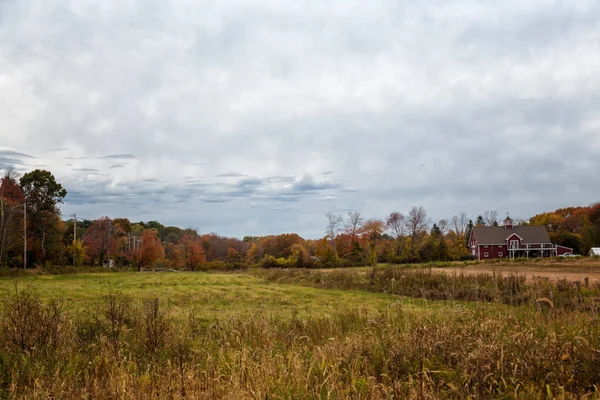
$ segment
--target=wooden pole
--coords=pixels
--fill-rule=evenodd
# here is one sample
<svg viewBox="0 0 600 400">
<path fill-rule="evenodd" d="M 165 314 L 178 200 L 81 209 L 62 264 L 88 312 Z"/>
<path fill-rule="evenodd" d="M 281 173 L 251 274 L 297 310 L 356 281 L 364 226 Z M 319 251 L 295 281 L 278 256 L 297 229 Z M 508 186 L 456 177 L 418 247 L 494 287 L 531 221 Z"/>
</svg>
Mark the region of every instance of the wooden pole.
<svg viewBox="0 0 600 400">
<path fill-rule="evenodd" d="M 24 210 L 24 269 L 26 269 L 27 265 L 27 220 L 26 203 L 23 204 Z"/>
<path fill-rule="evenodd" d="M 73 215 L 74 219 L 73 226 L 74 231 L 73 248 L 73 266 L 76 266 L 76 233 L 77 235 L 76 231 L 77 225 L 76 214 Z"/>
</svg>

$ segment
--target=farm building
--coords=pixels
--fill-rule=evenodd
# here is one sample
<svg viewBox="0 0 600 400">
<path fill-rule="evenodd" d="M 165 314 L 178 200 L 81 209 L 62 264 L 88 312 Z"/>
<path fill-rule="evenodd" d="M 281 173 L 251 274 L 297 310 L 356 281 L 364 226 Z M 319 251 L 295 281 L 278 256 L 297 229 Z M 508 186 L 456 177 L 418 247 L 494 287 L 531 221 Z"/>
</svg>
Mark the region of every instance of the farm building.
<svg viewBox="0 0 600 400">
<path fill-rule="evenodd" d="M 596 256 L 600 256 L 600 247 L 595 247 L 591 248 L 589 254 L 587 254 L 591 257 Z"/>
<path fill-rule="evenodd" d="M 469 240 L 469 252 L 479 260 L 486 260 L 502 258 L 516 258 L 523 257 L 528 258 L 549 257 L 573 254 L 573 249 L 558 245 L 553 245 L 544 226 L 513 226 L 513 221 L 508 216 L 504 221 L 504 226 L 482 227 L 478 226 L 473 228 Z"/>
</svg>

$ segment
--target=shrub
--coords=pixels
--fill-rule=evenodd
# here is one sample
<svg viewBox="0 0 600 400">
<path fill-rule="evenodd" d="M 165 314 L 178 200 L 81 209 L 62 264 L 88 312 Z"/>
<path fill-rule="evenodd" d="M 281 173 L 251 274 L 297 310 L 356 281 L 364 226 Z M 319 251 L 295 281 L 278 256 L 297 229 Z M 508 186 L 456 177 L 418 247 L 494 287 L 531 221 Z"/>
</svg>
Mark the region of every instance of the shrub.
<svg viewBox="0 0 600 400">
<path fill-rule="evenodd" d="M 14 292 L 2 298 L 2 306 L 0 314 L 0 330 L 2 334 L 1 339 L 5 346 L 13 351 L 33 352 L 37 351 L 50 350 L 59 345 L 60 335 L 63 325 L 63 310 L 59 303 L 55 300 L 46 303 L 42 302 L 37 294 L 30 287 L 20 291 L 15 281 Z"/>
</svg>

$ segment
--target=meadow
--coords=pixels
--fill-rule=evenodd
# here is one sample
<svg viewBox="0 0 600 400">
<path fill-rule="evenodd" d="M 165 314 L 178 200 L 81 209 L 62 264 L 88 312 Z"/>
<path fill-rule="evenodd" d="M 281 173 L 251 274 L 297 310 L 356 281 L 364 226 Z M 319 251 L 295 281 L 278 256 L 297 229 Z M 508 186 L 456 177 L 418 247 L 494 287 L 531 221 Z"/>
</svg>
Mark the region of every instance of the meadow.
<svg viewBox="0 0 600 400">
<path fill-rule="evenodd" d="M 484 398 L 599 398 L 600 374 L 600 285 L 590 280 L 527 279 L 523 276 L 494 274 L 444 274 L 429 268 L 387 267 L 333 270 L 255 270 L 233 273 L 116 273 L 30 276 L 0 279 L 0 398 L 172 399 L 177 398 L 293 399 Z"/>
</svg>

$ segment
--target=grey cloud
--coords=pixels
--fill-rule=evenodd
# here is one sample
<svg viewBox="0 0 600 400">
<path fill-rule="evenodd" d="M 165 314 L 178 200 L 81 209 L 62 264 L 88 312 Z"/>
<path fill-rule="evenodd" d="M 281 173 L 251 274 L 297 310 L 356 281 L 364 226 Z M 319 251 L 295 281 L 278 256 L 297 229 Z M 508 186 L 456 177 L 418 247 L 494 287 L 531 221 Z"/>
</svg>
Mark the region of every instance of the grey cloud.
<svg viewBox="0 0 600 400">
<path fill-rule="evenodd" d="M 0 148 L 0 157 L 6 157 L 27 158 L 36 158 L 28 154 L 17 151 L 10 149 L 4 149 Z"/>
<path fill-rule="evenodd" d="M 94 168 L 74 168 L 71 170 L 75 171 L 80 172 L 99 172 L 99 170 Z"/>
<path fill-rule="evenodd" d="M 0 66 L 4 72 L 0 105 L 0 143 L 14 150 L 11 154 L 0 152 L 0 162 L 29 170 L 37 163 L 46 164 L 69 191 L 63 211 L 95 215 L 143 212 L 162 222 L 234 235 L 296 231 L 310 237 L 321 236 L 325 211 L 359 209 L 372 218 L 422 204 L 435 220 L 464 210 L 474 214 L 491 207 L 525 216 L 549 209 L 599 200 L 594 175 L 600 168 L 600 112 L 600 63 L 596 55 L 600 34 L 600 3 L 559 0 L 553 2 L 508 0 L 500 4 L 470 0 L 452 0 L 426 3 L 385 0 L 376 4 L 357 0 L 289 2 L 256 1 L 251 4 L 220 3 L 214 7 L 180 0 L 139 4 L 107 1 L 99 9 L 82 2 L 0 2 Z M 64 160 L 87 160 L 71 164 L 86 173 L 74 173 Z M 50 148 L 60 153 L 45 159 Z M 108 177 L 85 170 L 107 171 Z M 27 153 L 39 156 L 31 162 Z"/>
<path fill-rule="evenodd" d="M 20 159 L 8 157 L 0 155 L 0 166 L 4 167 L 17 166 L 24 166 L 26 165 L 24 161 Z"/>
<path fill-rule="evenodd" d="M 329 189 L 336 189 L 340 187 L 340 185 L 327 181 L 319 181 L 314 177 L 310 175 L 305 175 L 298 181 L 293 185 L 294 190 L 301 191 L 317 191 Z"/>
<path fill-rule="evenodd" d="M 131 154 L 115 154 L 111 155 L 107 155 L 99 158 L 102 159 L 136 159 L 137 157 Z"/>
<path fill-rule="evenodd" d="M 241 173 L 235 172 L 226 172 L 228 173 L 224 173 L 215 175 L 215 177 L 233 178 L 240 177 L 244 177 L 245 175 Z"/>
</svg>

